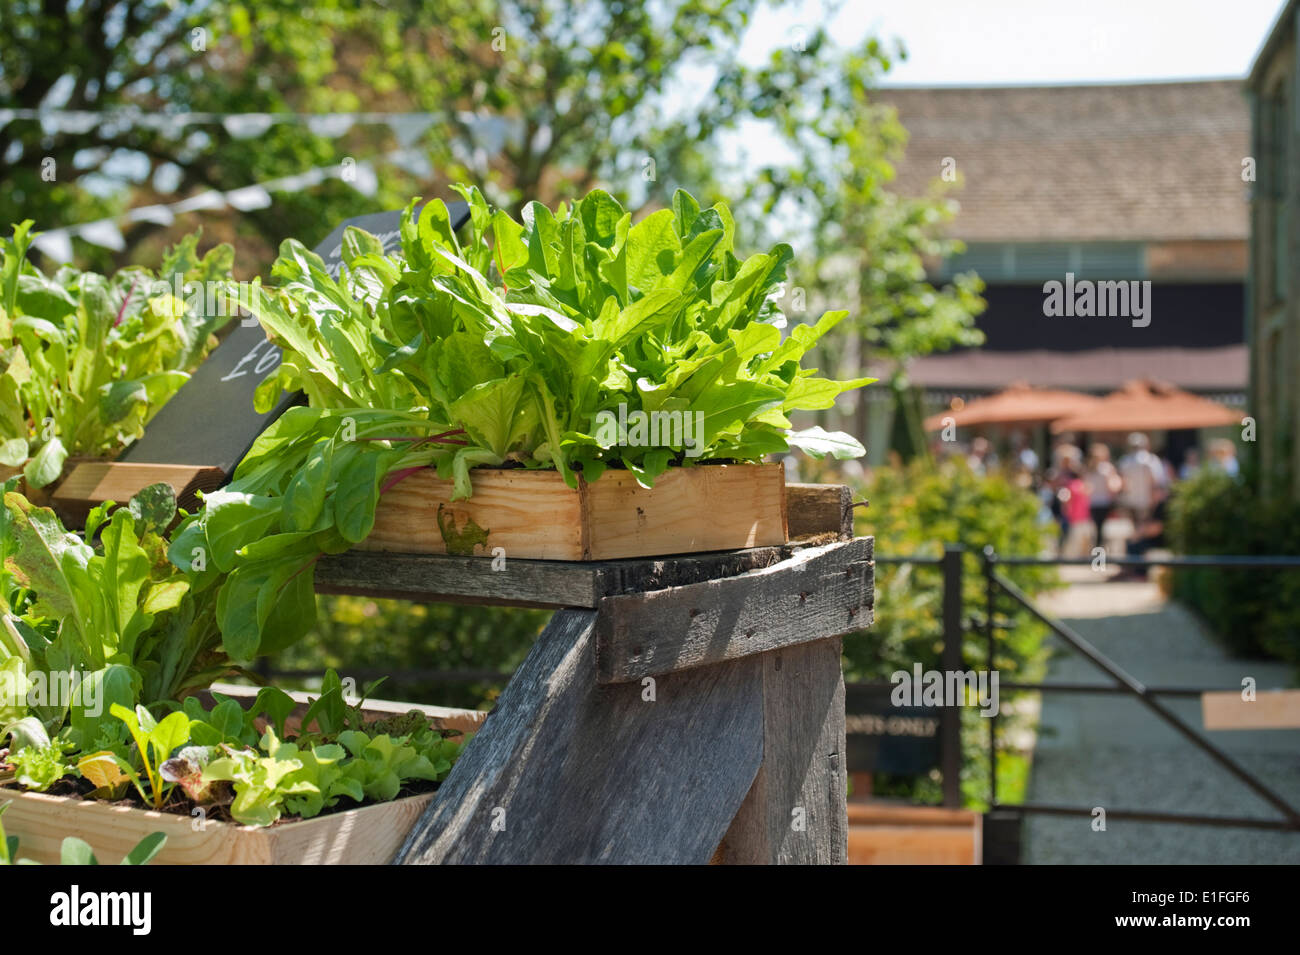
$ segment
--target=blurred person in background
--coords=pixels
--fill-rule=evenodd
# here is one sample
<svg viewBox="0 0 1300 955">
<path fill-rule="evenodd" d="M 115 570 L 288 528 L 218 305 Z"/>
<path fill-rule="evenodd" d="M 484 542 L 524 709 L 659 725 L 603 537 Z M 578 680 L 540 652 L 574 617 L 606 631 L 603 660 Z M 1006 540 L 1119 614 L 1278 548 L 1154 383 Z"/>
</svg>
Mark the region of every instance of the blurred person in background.
<svg viewBox="0 0 1300 955">
<path fill-rule="evenodd" d="M 968 457 L 968 463 L 972 471 L 980 475 L 984 475 L 996 468 L 998 460 L 987 438 L 980 436 L 973 439 L 970 453 Z"/>
<path fill-rule="evenodd" d="M 1178 476 L 1180 480 L 1187 480 L 1196 474 L 1200 469 L 1202 465 L 1199 448 L 1188 448 L 1184 457 L 1184 461 L 1179 471 Z"/>
<path fill-rule="evenodd" d="M 1145 557 L 1150 550 L 1167 547 L 1165 535 L 1166 509 L 1169 493 L 1166 488 L 1158 488 L 1154 505 L 1149 513 L 1141 520 L 1135 519 L 1135 538 L 1128 543 L 1128 551 L 1133 557 Z M 1116 579 L 1127 580 L 1146 580 L 1148 576 L 1148 567 L 1132 567 L 1123 569 Z"/>
<path fill-rule="evenodd" d="M 1233 478 L 1238 477 L 1240 471 L 1234 443 L 1230 440 L 1225 438 L 1218 438 L 1211 442 L 1209 447 L 1210 455 L 1209 467 L 1214 470 L 1219 471 Z"/>
<path fill-rule="evenodd" d="M 1123 484 L 1119 502 L 1130 511 L 1135 526 L 1140 526 L 1151 514 L 1168 482 L 1168 475 L 1164 462 L 1151 452 L 1148 435 L 1136 431 L 1128 437 L 1129 452 L 1120 460 L 1118 468 Z"/>
<path fill-rule="evenodd" d="M 1123 480 L 1112 462 L 1109 448 L 1105 444 L 1097 442 L 1091 446 L 1083 477 L 1089 496 L 1090 516 L 1095 528 L 1095 540 L 1099 545 L 1104 542 L 1103 527 L 1114 506 L 1116 498 L 1123 489 Z"/>
<path fill-rule="evenodd" d="M 1036 474 L 1039 467 L 1039 456 L 1029 444 L 1026 436 L 1022 431 L 1014 430 L 1010 437 L 1010 443 L 1012 456 L 1016 465 L 1032 474 Z"/>
<path fill-rule="evenodd" d="M 1072 435 L 1062 435 L 1052 450 L 1050 467 L 1045 472 L 1043 478 L 1043 496 L 1048 502 L 1052 516 L 1058 526 L 1058 550 L 1063 546 L 1068 528 L 1068 523 L 1062 507 L 1061 491 L 1065 485 L 1065 472 L 1073 465 L 1073 471 L 1079 469 L 1082 456 L 1081 451 L 1072 442 Z"/>
<path fill-rule="evenodd" d="M 1092 518 L 1089 492 L 1083 477 L 1079 458 L 1067 457 L 1063 461 L 1059 479 L 1060 487 L 1058 494 L 1065 523 L 1065 532 L 1061 555 L 1067 557 L 1078 557 L 1087 556 L 1092 546 Z"/>
</svg>

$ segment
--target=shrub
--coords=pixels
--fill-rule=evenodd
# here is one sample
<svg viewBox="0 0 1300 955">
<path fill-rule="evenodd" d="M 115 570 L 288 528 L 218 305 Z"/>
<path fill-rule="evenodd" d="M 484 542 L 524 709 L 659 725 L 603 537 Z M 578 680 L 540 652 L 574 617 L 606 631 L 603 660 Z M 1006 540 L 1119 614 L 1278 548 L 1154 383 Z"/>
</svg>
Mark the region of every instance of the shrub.
<svg viewBox="0 0 1300 955">
<path fill-rule="evenodd" d="M 1262 498 L 1248 483 L 1206 470 L 1177 485 L 1169 503 L 1168 541 L 1176 552 L 1186 555 L 1291 555 L 1300 553 L 1300 504 L 1291 500 Z M 1220 568 L 1180 569 L 1174 576 L 1174 595 L 1202 616 L 1231 651 L 1242 656 L 1271 656 L 1300 665 L 1300 571 Z"/>
<path fill-rule="evenodd" d="M 963 580 L 963 618 L 984 619 L 985 588 L 979 556 L 986 545 L 1003 554 L 1038 555 L 1044 543 L 1045 527 L 1040 523 L 1038 499 L 1000 474 L 980 476 L 958 459 L 937 466 L 918 458 L 906 467 L 878 467 L 857 490 L 871 503 L 857 512 L 856 532 L 875 536 L 878 558 L 941 557 L 945 543 L 960 543 L 966 550 Z M 846 679 L 887 680 L 892 672 L 920 662 L 925 669 L 938 669 L 942 647 L 942 575 L 938 567 L 878 563 L 876 570 L 876 614 L 873 628 L 845 642 Z M 1003 679 L 1024 678 L 1042 673 L 1042 631 L 1024 611 L 1009 613 L 1008 600 L 999 600 L 999 621 L 1013 625 L 999 634 L 997 664 Z M 1056 576 L 1049 568 L 1007 567 L 1002 572 L 1029 594 L 1050 588 Z M 964 640 L 964 657 L 968 665 L 984 663 L 986 649 L 982 631 L 973 631 Z"/>
<path fill-rule="evenodd" d="M 965 549 L 962 602 L 963 620 L 976 623 L 963 637 L 963 658 L 968 669 L 983 669 L 988 647 L 982 625 L 985 618 L 986 595 L 979 554 L 990 544 L 999 554 L 1036 555 L 1041 551 L 1047 529 L 1040 521 L 1038 499 L 1001 474 L 979 475 L 958 458 L 936 465 L 918 458 L 908 465 L 878 468 L 855 491 L 871 503 L 857 512 L 856 533 L 875 535 L 877 558 L 940 557 L 945 543 L 960 543 Z M 910 670 L 918 661 L 925 670 L 939 669 L 944 638 L 942 617 L 943 583 L 939 567 L 877 562 L 874 627 L 844 640 L 845 680 L 869 682 L 888 681 L 894 670 Z M 1036 681 L 1046 670 L 1045 628 L 1004 597 L 997 602 L 998 637 L 995 664 L 1002 681 Z M 987 721 L 971 708 L 961 710 L 963 762 L 961 789 L 967 806 L 982 808 L 988 792 Z M 942 798 L 937 770 L 927 778 L 874 774 L 874 793 L 936 803 Z M 1004 803 L 1023 799 L 1028 776 L 1028 757 L 1002 748 L 999 755 L 999 794 Z M 1055 570 L 1043 567 L 1003 567 L 1002 572 L 1031 596 L 1055 584 Z M 1018 716 L 1005 708 L 1010 694 L 1003 694 L 1003 717 L 998 721 L 1000 742 L 1020 724 Z"/>
</svg>

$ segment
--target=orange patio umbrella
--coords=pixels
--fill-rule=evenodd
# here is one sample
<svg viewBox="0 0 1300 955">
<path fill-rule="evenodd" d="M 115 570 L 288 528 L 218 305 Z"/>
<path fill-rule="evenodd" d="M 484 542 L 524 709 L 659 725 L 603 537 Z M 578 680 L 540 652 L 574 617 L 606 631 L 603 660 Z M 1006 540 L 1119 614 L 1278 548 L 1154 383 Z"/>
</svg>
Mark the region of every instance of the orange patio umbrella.
<svg viewBox="0 0 1300 955">
<path fill-rule="evenodd" d="M 948 410 L 928 417 L 923 424 L 928 432 L 944 428 L 947 418 L 960 427 L 989 424 L 1028 425 L 1045 423 L 1070 415 L 1083 412 L 1101 403 L 1102 399 L 1073 391 L 1035 388 L 1021 381 L 994 395 L 973 400 L 959 410 Z"/>
<path fill-rule="evenodd" d="M 1185 391 L 1166 383 L 1146 380 L 1137 380 L 1126 383 L 1123 388 L 1108 395 L 1093 407 L 1055 420 L 1050 427 L 1053 433 L 1076 431 L 1112 432 L 1191 429 L 1239 424 L 1243 413 Z"/>
</svg>

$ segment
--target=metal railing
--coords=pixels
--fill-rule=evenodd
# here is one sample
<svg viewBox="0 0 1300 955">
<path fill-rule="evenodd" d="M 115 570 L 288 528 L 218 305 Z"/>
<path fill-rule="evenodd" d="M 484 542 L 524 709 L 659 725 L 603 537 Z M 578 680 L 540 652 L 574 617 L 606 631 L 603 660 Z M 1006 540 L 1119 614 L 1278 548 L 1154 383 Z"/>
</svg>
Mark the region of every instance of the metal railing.
<svg viewBox="0 0 1300 955">
<path fill-rule="evenodd" d="M 1278 811 L 1280 819 L 1233 816 L 1218 816 L 1126 809 L 1107 810 L 1108 818 L 1290 831 L 1300 830 L 1300 810 L 1165 705 L 1161 697 L 1196 697 L 1222 688 L 1163 687 L 1144 685 L 1075 630 L 1045 612 L 998 568 L 1021 566 L 1093 566 L 1093 560 L 1084 558 L 1001 557 L 989 546 L 980 555 L 981 574 L 985 582 L 982 621 L 971 628 L 982 630 L 985 638 L 985 669 L 993 673 L 998 631 L 1008 628 L 998 620 L 999 598 L 1012 600 L 1113 681 L 1110 685 L 1069 682 L 1000 682 L 1000 689 L 1013 691 L 1111 694 L 1132 696 Z M 948 673 L 964 669 L 962 649 L 966 628 L 962 620 L 963 547 L 947 544 L 942 558 L 877 558 L 877 563 L 939 566 L 942 570 L 944 591 L 942 669 Z M 1199 555 L 1182 557 L 1106 557 L 1106 564 L 1140 568 L 1300 569 L 1300 556 L 1217 556 Z M 960 720 L 956 708 L 947 705 L 940 711 L 941 756 L 944 805 L 961 805 L 959 778 L 961 761 Z M 1050 815 L 1092 816 L 1094 807 L 1030 803 L 1004 804 L 997 801 L 998 717 L 996 709 L 988 719 L 989 775 L 989 809 Z"/>
</svg>

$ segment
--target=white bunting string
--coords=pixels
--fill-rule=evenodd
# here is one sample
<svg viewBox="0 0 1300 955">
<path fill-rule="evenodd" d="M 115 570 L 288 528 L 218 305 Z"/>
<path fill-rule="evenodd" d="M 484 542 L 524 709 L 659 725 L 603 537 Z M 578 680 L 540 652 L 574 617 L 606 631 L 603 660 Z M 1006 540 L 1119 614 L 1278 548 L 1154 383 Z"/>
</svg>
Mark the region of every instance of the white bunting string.
<svg viewBox="0 0 1300 955">
<path fill-rule="evenodd" d="M 46 134 L 84 135 L 101 124 L 117 129 L 136 127 L 157 130 L 172 138 L 178 138 L 188 126 L 221 125 L 233 139 L 244 140 L 263 135 L 274 125 L 304 124 L 313 134 L 333 139 L 341 138 L 355 125 L 387 125 L 402 148 L 410 148 L 434 123 L 447 120 L 447 114 L 429 111 L 395 112 L 368 111 L 317 113 L 281 112 L 146 112 L 131 107 L 99 111 L 43 109 L 0 109 L 0 131 L 13 120 L 37 120 Z M 493 154 L 499 152 L 508 136 L 518 136 L 523 124 L 518 120 L 497 116 L 460 111 L 455 115 L 480 141 L 477 145 Z M 549 134 L 549 130 L 539 130 L 539 134 Z"/>
<path fill-rule="evenodd" d="M 70 230 L 62 229 L 38 234 L 33 240 L 33 245 L 52 260 L 61 264 L 69 262 L 73 259 L 73 250 Z"/>
<path fill-rule="evenodd" d="M 124 238 L 115 221 L 111 219 L 102 219 L 82 225 L 78 230 L 77 234 L 84 240 L 92 244 L 110 249 L 114 251 L 122 251 L 125 247 Z"/>
<path fill-rule="evenodd" d="M 265 208 L 273 201 L 270 193 L 300 191 L 330 179 L 341 179 L 365 196 L 373 196 L 378 190 L 378 175 L 371 159 L 319 167 L 279 178 L 226 191 L 210 190 L 176 202 L 138 207 L 117 216 L 41 232 L 32 242 L 44 254 L 60 264 L 73 260 L 72 237 L 76 237 L 95 245 L 117 251 L 125 249 L 125 240 L 117 223 L 121 220 L 128 222 L 152 222 L 163 226 L 170 225 L 179 213 L 230 207 L 242 212 Z M 418 149 L 394 150 L 379 159 L 407 170 L 419 169 L 426 173 L 433 171 L 427 157 Z"/>
<path fill-rule="evenodd" d="M 430 123 L 446 116 L 445 112 L 423 111 L 367 111 L 308 113 L 288 111 L 266 112 L 148 112 L 132 108 L 118 108 L 98 111 L 39 108 L 35 109 L 0 109 L 0 121 L 19 119 L 40 120 L 79 126 L 101 122 L 126 123 L 145 126 L 156 125 L 165 122 L 186 125 L 202 125 L 225 124 L 229 119 L 237 122 L 242 118 L 255 117 L 266 125 L 300 123 L 319 125 L 323 123 L 338 124 L 346 121 L 349 127 L 354 124 L 386 124 L 396 121 L 423 119 Z"/>
</svg>

